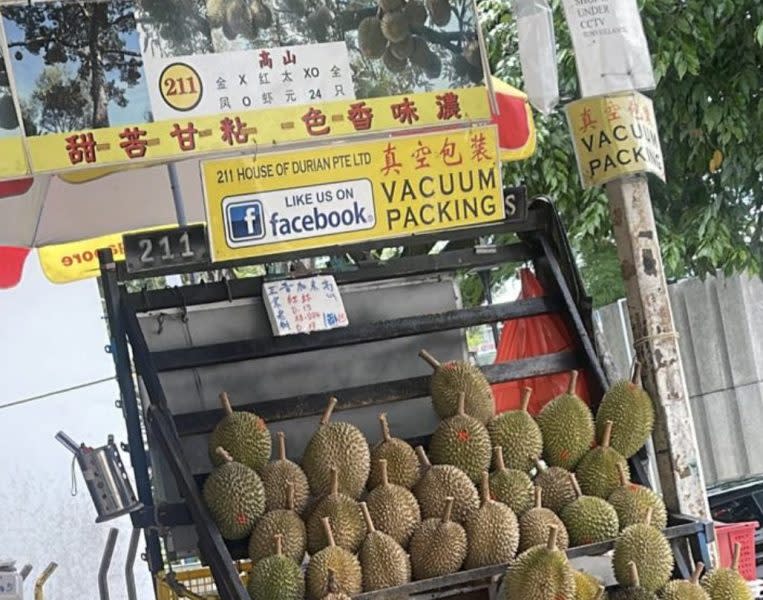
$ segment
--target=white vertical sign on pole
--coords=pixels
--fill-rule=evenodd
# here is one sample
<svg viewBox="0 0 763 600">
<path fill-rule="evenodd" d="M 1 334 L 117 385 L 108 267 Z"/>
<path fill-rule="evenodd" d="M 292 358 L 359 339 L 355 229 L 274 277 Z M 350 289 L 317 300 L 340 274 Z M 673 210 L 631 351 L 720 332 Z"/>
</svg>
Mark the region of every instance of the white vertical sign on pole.
<svg viewBox="0 0 763 600">
<path fill-rule="evenodd" d="M 649 90 L 655 88 L 655 80 L 648 46 L 636 0 L 562 0 L 575 51 L 578 74 L 582 96 L 587 97 L 634 90 Z"/>
</svg>

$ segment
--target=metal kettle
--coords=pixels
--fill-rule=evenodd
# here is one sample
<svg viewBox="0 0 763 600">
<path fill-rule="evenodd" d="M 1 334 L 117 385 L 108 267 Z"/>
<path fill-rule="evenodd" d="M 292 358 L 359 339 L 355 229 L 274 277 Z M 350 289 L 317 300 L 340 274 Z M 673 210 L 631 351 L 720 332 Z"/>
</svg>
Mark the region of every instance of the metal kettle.
<svg viewBox="0 0 763 600">
<path fill-rule="evenodd" d="M 84 443 L 79 445 L 63 432 L 59 431 L 54 437 L 73 453 L 83 475 L 89 492 L 98 514 L 96 523 L 100 523 L 132 512 L 143 507 L 134 493 L 112 435 L 108 436 L 107 444 L 97 448 L 88 447 Z"/>
</svg>

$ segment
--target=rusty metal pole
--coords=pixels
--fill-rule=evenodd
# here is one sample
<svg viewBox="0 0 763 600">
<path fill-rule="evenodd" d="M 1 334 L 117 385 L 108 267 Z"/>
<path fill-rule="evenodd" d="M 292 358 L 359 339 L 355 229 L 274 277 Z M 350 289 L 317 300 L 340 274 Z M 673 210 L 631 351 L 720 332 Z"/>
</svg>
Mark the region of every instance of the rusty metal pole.
<svg viewBox="0 0 763 600">
<path fill-rule="evenodd" d="M 665 501 L 670 511 L 707 519 L 711 519 L 688 392 L 680 355 L 651 201 L 646 176 L 641 175 L 614 181 L 606 186 L 616 243 L 625 285 L 635 349 L 643 368 L 644 387 L 655 400 L 656 420 L 653 438 L 660 481 Z"/>
</svg>

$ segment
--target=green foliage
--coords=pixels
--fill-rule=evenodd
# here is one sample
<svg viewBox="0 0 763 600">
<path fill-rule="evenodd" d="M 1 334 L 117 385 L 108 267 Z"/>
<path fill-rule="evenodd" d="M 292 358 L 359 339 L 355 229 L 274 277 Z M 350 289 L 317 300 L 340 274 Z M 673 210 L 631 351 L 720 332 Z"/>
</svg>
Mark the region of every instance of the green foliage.
<svg viewBox="0 0 763 600">
<path fill-rule="evenodd" d="M 579 259 L 581 274 L 586 284 L 586 291 L 593 298 L 594 308 L 598 308 L 614 302 L 626 295 L 615 244 L 612 240 L 604 238 L 597 239 L 585 238 L 580 244 L 580 254 Z"/>
<path fill-rule="evenodd" d="M 709 3 L 700 1 L 642 0 L 642 16 L 659 85 L 653 94 L 668 178 L 667 184 L 654 180 L 650 184 L 668 276 L 675 277 L 710 274 L 716 270 L 761 272 L 763 264 L 763 57 L 763 4 L 758 0 L 720 0 Z M 586 261 L 583 275 L 599 301 L 608 298 L 607 287 L 622 289 L 619 272 L 614 269 L 613 255 L 598 256 L 599 243 L 608 246 L 611 229 L 606 198 L 602 190 L 581 190 L 567 124 L 561 108 L 547 118 L 535 114 L 538 131 L 538 152 L 530 161 L 509 164 L 505 171 L 506 184 L 527 184 L 530 195 L 543 194 L 554 199 L 571 234 L 573 245 Z M 510 5 L 502 0 L 480 0 L 493 73 L 514 86 L 522 87 L 515 25 Z M 564 103 L 579 97 L 573 51 L 560 0 L 551 0 L 555 15 L 561 95 Z"/>
</svg>

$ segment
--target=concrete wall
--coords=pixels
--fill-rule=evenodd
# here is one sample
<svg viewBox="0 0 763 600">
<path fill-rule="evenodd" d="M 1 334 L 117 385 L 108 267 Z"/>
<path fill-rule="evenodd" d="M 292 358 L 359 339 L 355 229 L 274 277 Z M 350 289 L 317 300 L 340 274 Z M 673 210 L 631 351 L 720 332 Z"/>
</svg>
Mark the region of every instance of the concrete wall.
<svg viewBox="0 0 763 600">
<path fill-rule="evenodd" d="M 757 278 L 719 276 L 705 280 L 687 279 L 670 286 L 670 294 L 697 434 L 705 477 L 709 486 L 719 482 L 763 473 L 763 282 Z M 626 304 L 622 301 L 598 310 L 597 317 L 613 359 L 622 374 L 627 374 L 632 357 L 632 344 Z"/>
</svg>

